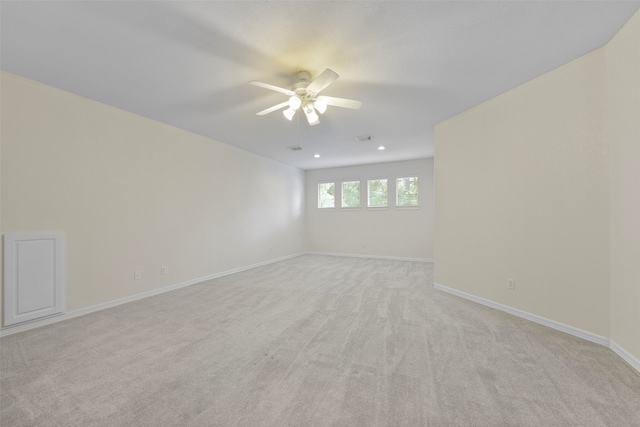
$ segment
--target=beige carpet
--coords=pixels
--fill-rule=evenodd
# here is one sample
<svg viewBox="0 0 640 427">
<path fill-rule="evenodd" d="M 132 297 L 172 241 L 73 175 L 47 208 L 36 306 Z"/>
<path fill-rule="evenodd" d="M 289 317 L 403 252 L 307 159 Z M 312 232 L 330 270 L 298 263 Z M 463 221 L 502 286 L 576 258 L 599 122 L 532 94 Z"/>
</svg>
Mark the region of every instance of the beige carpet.
<svg viewBox="0 0 640 427">
<path fill-rule="evenodd" d="M 640 426 L 640 374 L 607 348 L 432 289 L 432 264 L 307 255 L 0 339 L 1 426 L 457 426 Z"/>
</svg>

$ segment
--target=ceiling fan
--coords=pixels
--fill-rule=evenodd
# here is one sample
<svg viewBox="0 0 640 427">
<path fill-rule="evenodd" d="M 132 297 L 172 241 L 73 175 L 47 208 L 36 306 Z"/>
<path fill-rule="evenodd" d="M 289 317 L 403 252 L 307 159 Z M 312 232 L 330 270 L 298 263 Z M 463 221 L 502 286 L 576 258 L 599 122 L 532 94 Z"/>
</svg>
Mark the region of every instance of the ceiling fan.
<svg viewBox="0 0 640 427">
<path fill-rule="evenodd" d="M 353 109 L 359 109 L 361 106 L 361 102 L 355 100 L 317 95 L 324 89 L 336 80 L 339 76 L 336 72 L 327 68 L 313 80 L 309 81 L 311 76 L 309 72 L 305 71 L 301 71 L 296 74 L 301 81 L 295 84 L 291 89 L 287 89 L 257 81 L 250 81 L 249 83 L 256 86 L 282 93 L 290 97 L 289 100 L 256 113 L 261 116 L 283 108 L 288 107 L 283 113 L 289 121 L 301 107 L 310 125 L 312 126 L 319 123 L 318 113 L 323 114 L 326 110 L 328 105 Z"/>
</svg>

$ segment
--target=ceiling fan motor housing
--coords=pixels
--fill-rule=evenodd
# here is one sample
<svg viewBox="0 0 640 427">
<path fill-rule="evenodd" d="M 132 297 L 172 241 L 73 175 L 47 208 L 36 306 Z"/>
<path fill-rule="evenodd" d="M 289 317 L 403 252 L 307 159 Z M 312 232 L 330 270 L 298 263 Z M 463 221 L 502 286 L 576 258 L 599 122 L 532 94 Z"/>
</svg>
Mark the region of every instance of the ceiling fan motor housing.
<svg viewBox="0 0 640 427">
<path fill-rule="evenodd" d="M 315 94 L 308 91 L 307 88 L 310 84 L 309 80 L 311 77 L 310 73 L 306 71 L 299 71 L 297 75 L 300 81 L 292 86 L 292 90 L 298 98 L 302 101 L 301 105 L 304 107 L 315 100 Z"/>
<path fill-rule="evenodd" d="M 314 98 L 310 92 L 306 89 L 310 82 L 300 82 L 295 84 L 292 88 L 292 90 L 295 94 L 302 102 L 303 106 L 313 101 Z"/>
</svg>

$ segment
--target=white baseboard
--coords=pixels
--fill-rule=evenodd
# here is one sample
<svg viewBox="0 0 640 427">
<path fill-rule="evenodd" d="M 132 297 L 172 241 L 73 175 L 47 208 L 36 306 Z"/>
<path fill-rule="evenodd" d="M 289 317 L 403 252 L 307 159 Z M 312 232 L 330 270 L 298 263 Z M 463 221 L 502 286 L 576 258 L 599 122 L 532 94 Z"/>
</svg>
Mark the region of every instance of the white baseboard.
<svg viewBox="0 0 640 427">
<path fill-rule="evenodd" d="M 640 373 L 640 360 L 634 356 L 614 341 L 610 340 L 609 347 L 617 354 L 629 364 L 633 367 Z"/>
<path fill-rule="evenodd" d="M 386 256 L 372 255 L 354 254 L 342 253 L 324 252 L 308 251 L 304 254 L 313 255 L 333 256 L 342 257 L 360 258 L 375 259 L 393 260 L 400 261 L 405 261 L 433 263 L 435 260 L 428 258 L 418 258 L 406 257 Z"/>
<path fill-rule="evenodd" d="M 58 315 L 10 326 L 4 327 L 0 330 L 0 337 L 47 325 L 109 308 L 178 289 L 251 269 L 297 257 L 303 255 L 303 252 L 294 254 L 226 271 L 188 280 L 156 289 L 117 299 L 102 303 L 74 310 Z"/>
<path fill-rule="evenodd" d="M 520 317 L 525 319 L 569 334 L 610 348 L 612 350 L 639 372 L 640 372 L 640 361 L 619 345 L 608 338 L 595 334 L 552 320 L 499 303 L 439 284 L 434 283 L 434 288 L 468 300 Z"/>
<path fill-rule="evenodd" d="M 580 329 L 524 311 L 471 294 L 439 284 L 434 283 L 434 288 L 457 296 L 469 300 L 525 319 L 579 337 L 598 344 L 608 346 L 609 344 L 609 339 L 595 334 L 584 331 Z"/>
</svg>

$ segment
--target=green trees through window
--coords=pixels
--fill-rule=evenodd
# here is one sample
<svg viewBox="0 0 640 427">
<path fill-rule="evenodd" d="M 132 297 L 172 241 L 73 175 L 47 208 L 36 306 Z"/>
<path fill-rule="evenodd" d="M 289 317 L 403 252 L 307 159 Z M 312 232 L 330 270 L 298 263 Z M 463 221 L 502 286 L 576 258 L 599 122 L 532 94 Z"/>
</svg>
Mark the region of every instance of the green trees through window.
<svg viewBox="0 0 640 427">
<path fill-rule="evenodd" d="M 397 178 L 396 183 L 396 206 L 418 206 L 418 177 L 407 177 L 405 178 Z"/>
<path fill-rule="evenodd" d="M 406 207 L 419 207 L 418 192 L 418 176 L 413 176 L 389 179 L 385 178 L 366 180 L 366 186 L 367 208 L 387 208 L 389 204 L 389 197 L 395 197 L 395 207 L 401 208 Z M 326 182 L 317 183 L 317 207 L 321 209 L 333 208 L 360 209 L 364 195 L 364 188 L 362 188 L 360 180 L 348 180 L 350 181 Z M 336 205 L 336 197 L 338 197 L 339 205 Z"/>
<path fill-rule="evenodd" d="M 368 180 L 368 207 L 384 207 L 388 206 L 388 188 L 387 179 L 376 179 L 374 180 Z"/>
<path fill-rule="evenodd" d="M 346 181 L 342 183 L 342 208 L 360 208 L 360 181 Z"/>
<path fill-rule="evenodd" d="M 331 182 L 327 183 L 318 183 L 318 208 L 331 208 L 335 207 L 335 183 Z"/>
</svg>

